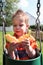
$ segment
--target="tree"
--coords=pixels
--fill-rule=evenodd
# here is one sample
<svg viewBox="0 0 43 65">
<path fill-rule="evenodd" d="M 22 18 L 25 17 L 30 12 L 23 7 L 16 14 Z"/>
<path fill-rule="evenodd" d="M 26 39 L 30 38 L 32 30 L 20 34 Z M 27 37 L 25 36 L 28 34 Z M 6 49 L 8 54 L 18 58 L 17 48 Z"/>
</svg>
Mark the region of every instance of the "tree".
<svg viewBox="0 0 43 65">
<path fill-rule="evenodd" d="M 19 0 L 6 0 L 6 4 L 4 8 L 4 12 L 6 13 L 6 25 L 8 26 L 12 24 L 11 20 L 12 16 L 12 13 L 16 11 L 18 9 L 17 2 L 18 4 Z M 0 24 L 1 25 L 2 25 L 1 21 Z M 1 20 L 1 19 L 0 18 L 0 20 Z"/>
</svg>

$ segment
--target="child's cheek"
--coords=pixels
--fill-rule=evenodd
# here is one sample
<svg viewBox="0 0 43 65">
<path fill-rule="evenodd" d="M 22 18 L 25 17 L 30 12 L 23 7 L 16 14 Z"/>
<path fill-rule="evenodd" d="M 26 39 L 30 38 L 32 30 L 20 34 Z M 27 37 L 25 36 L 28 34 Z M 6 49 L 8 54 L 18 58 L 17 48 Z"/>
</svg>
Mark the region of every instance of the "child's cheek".
<svg viewBox="0 0 43 65">
<path fill-rule="evenodd" d="M 26 26 L 24 27 L 23 25 L 22 30 L 24 34 L 26 31 Z"/>
</svg>

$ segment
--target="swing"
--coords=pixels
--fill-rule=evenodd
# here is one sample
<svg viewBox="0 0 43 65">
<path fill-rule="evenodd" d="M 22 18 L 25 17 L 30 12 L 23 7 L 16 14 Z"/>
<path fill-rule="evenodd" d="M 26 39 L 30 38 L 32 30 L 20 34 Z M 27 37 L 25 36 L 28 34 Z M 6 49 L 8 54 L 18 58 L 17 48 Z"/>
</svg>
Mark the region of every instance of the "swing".
<svg viewBox="0 0 43 65">
<path fill-rule="evenodd" d="M 41 55 L 42 57 L 41 52 L 41 38 L 40 41 L 40 53 L 38 57 L 30 60 L 14 60 L 8 57 L 8 56 L 4 51 L 4 32 L 6 35 L 5 25 L 5 21 L 3 21 L 3 65 L 37 65 L 35 64 L 40 65 L 42 65 L 42 59 Z M 40 30 L 40 26 L 39 21 L 40 23 L 39 19 L 39 15 L 40 15 L 39 11 L 40 5 L 40 1 L 38 0 L 37 7 L 38 8 L 37 15 L 38 16 L 36 20 L 36 25 L 39 24 L 38 29 L 39 27 L 39 32 Z M 37 22 L 38 20 L 38 24 Z"/>
</svg>

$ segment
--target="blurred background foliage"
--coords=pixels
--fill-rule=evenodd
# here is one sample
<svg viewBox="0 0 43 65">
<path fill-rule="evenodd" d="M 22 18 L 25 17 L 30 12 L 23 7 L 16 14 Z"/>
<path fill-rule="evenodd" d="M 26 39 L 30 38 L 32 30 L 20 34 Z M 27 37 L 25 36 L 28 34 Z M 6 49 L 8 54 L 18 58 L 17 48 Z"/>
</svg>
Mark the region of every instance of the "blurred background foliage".
<svg viewBox="0 0 43 65">
<path fill-rule="evenodd" d="M 12 24 L 11 20 L 13 12 L 14 12 L 18 9 L 17 2 L 18 4 L 19 0 L 6 0 L 4 8 L 5 15 L 6 19 L 5 18 L 6 22 L 6 26 L 10 26 Z M 2 20 L 0 16 L 0 26 L 2 26 Z"/>
</svg>

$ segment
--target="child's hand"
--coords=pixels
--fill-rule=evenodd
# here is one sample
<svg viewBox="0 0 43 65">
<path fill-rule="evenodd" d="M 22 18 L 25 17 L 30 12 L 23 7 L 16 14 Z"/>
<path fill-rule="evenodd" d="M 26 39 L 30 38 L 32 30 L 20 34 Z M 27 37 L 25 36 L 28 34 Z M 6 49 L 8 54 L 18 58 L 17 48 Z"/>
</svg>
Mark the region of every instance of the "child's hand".
<svg viewBox="0 0 43 65">
<path fill-rule="evenodd" d="M 23 48 L 25 48 L 27 55 L 28 53 L 29 58 L 35 58 L 36 54 L 36 52 L 31 46 L 29 41 L 27 40 L 22 42 Z"/>
<path fill-rule="evenodd" d="M 16 49 L 18 46 L 18 44 L 13 42 L 13 43 L 10 44 L 8 49 L 8 53 L 9 55 L 12 59 L 16 59 L 15 52 L 18 50 Z M 17 59 L 18 61 L 18 56 Z"/>
<path fill-rule="evenodd" d="M 16 49 L 20 46 L 18 45 L 22 45 L 22 48 L 26 48 L 24 49 L 29 48 L 30 44 L 30 42 L 26 40 L 27 41 L 23 41 L 19 43 L 14 43 L 14 42 L 10 44 L 8 51 L 8 52 L 15 51 L 15 49 Z"/>
<path fill-rule="evenodd" d="M 26 51 L 27 55 L 28 53 L 29 58 L 35 58 L 36 57 L 36 53 L 35 49 L 32 48 L 29 42 L 28 41 L 28 45 L 27 43 L 24 47 Z"/>
<path fill-rule="evenodd" d="M 29 47 L 30 46 L 30 42 L 27 40 L 20 42 L 18 46 L 21 45 L 22 45 L 22 47 L 26 49 L 26 47 Z"/>
<path fill-rule="evenodd" d="M 18 44 L 13 42 L 13 43 L 10 44 L 8 49 L 8 53 L 9 52 L 15 51 L 15 50 L 18 46 Z"/>
</svg>

